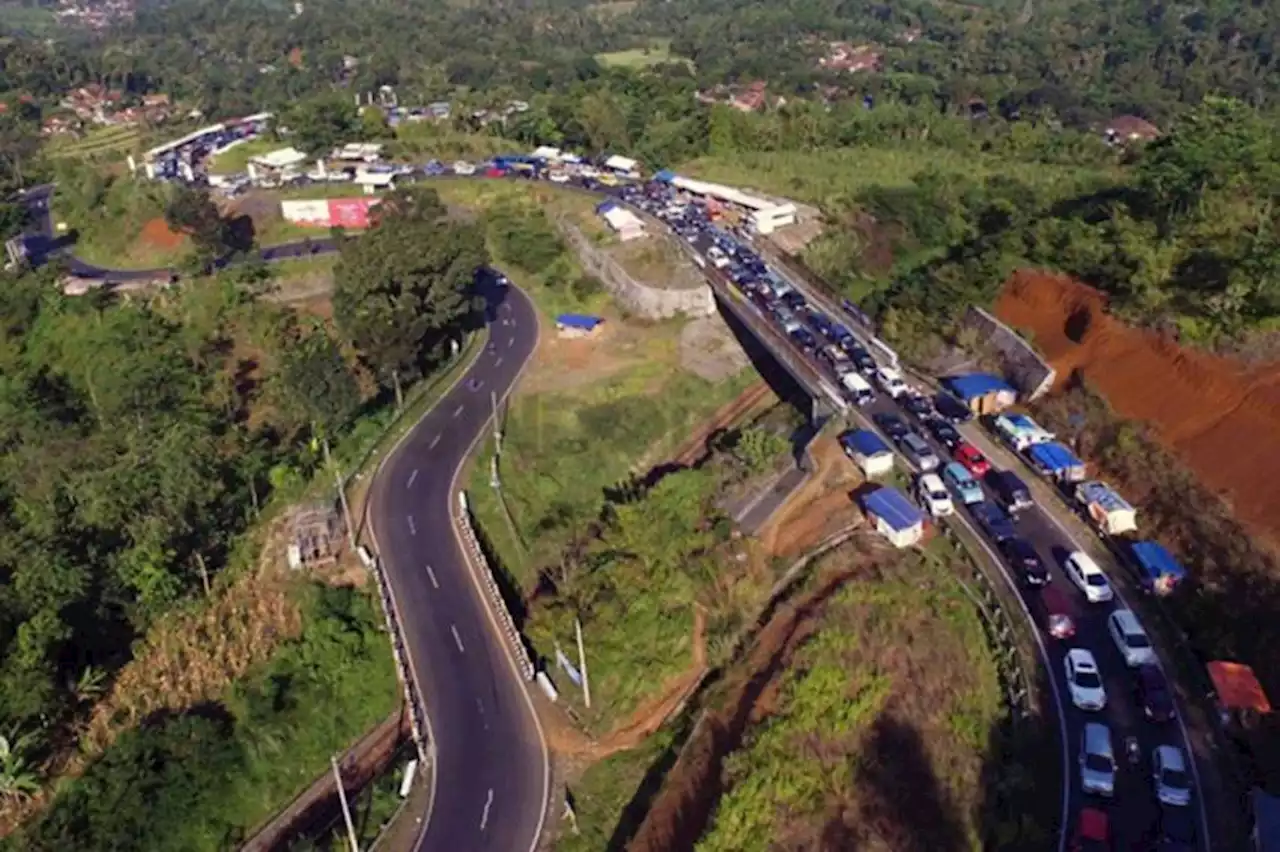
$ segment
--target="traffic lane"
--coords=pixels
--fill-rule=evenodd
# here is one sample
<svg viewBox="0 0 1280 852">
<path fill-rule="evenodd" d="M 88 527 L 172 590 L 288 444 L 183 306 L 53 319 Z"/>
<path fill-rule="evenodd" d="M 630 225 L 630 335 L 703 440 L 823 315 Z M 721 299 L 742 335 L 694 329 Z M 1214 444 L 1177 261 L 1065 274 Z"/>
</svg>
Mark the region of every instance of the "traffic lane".
<svg viewBox="0 0 1280 852">
<path fill-rule="evenodd" d="M 485 350 L 464 377 L 417 426 L 384 471 L 374 518 L 379 546 L 402 613 L 409 652 L 427 710 L 437 750 L 436 800 L 418 848 L 425 850 L 521 850 L 529 846 L 541 820 L 545 789 L 545 760 L 521 684 L 505 653 L 453 531 L 450 489 L 454 471 L 464 461 L 476 436 L 488 426 L 490 389 L 501 395 L 514 381 L 536 342 L 536 317 L 527 301 L 518 297 L 499 308 L 499 316 L 515 324 L 492 326 L 494 351 Z"/>
</svg>

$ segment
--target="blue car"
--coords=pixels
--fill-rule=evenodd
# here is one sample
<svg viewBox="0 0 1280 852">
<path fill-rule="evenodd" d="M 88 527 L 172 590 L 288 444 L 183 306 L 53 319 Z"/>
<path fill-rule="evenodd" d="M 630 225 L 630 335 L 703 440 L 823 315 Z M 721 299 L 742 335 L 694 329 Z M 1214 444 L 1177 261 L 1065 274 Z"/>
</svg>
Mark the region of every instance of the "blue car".
<svg viewBox="0 0 1280 852">
<path fill-rule="evenodd" d="M 978 525 L 988 537 L 997 543 L 1016 537 L 1016 531 L 1011 520 L 1005 512 L 989 500 L 970 505 L 970 511 Z"/>
</svg>

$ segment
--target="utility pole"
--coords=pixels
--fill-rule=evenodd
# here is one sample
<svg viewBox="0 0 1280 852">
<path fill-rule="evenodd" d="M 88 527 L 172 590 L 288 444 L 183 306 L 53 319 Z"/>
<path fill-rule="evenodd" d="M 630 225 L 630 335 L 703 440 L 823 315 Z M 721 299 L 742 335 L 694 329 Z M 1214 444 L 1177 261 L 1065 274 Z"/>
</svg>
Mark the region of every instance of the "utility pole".
<svg viewBox="0 0 1280 852">
<path fill-rule="evenodd" d="M 349 545 L 354 553 L 356 547 L 356 533 L 346 495 L 345 490 L 341 475 L 336 469 L 335 471 L 335 477 L 338 494 L 343 513 Z"/>
<path fill-rule="evenodd" d="M 352 817 L 346 797 L 341 774 L 336 756 L 331 756 L 331 766 L 335 777 L 336 783 L 348 835 L 349 844 L 351 852 L 360 852 L 359 845 Z"/>
<path fill-rule="evenodd" d="M 590 697 L 589 682 L 583 642 L 581 624 L 579 619 L 575 618 L 576 635 L 578 650 L 580 671 L 582 679 L 585 706 L 589 709 L 591 705 Z"/>
</svg>

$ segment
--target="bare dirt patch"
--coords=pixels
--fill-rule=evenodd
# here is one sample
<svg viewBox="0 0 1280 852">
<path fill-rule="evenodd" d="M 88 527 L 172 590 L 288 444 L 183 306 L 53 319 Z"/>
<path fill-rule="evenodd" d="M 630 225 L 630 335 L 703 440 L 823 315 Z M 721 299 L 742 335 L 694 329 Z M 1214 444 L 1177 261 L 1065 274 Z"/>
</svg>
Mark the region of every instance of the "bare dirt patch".
<svg viewBox="0 0 1280 852">
<path fill-rule="evenodd" d="M 549 392 L 561 392 L 592 384 L 633 366 L 643 355 L 643 330 L 609 317 L 595 335 L 588 338 L 565 338 L 558 335 L 555 329 L 545 322 L 541 331 L 539 344 L 527 373 L 515 391 L 516 395 L 533 395 Z"/>
<path fill-rule="evenodd" d="M 686 256 L 671 240 L 660 234 L 654 234 L 646 238 L 617 244 L 609 248 L 608 252 L 633 278 L 651 287 L 667 289 L 692 289 L 706 285 L 705 281 Z"/>
<path fill-rule="evenodd" d="M 1096 290 L 1065 278 L 1032 271 L 1021 271 L 1013 276 L 996 304 L 996 314 L 1009 325 L 1031 332 L 1035 344 L 1058 372 L 1060 384 L 1078 376 L 1095 388 L 1122 417 L 1148 422 L 1161 442 L 1175 451 L 1210 489 L 1226 496 L 1245 525 L 1274 537 L 1280 532 L 1280 456 L 1272 450 L 1280 428 L 1280 364 L 1249 368 L 1240 362 L 1183 347 L 1165 336 L 1127 326 L 1106 312 L 1106 298 Z"/>
<path fill-rule="evenodd" d="M 180 246 L 187 238 L 185 234 L 172 230 L 162 216 L 147 221 L 139 235 L 139 241 L 142 246 L 148 249 L 171 250 Z"/>
<path fill-rule="evenodd" d="M 740 372 L 748 366 L 750 360 L 719 313 L 688 322 L 681 331 L 679 342 L 680 363 L 682 367 L 709 382 L 718 382 Z"/>
<path fill-rule="evenodd" d="M 791 558 L 797 557 L 832 535 L 859 522 L 860 516 L 849 493 L 864 481 L 856 468 L 844 454 L 835 437 L 823 436 L 813 443 L 811 452 L 818 467 L 813 477 L 792 495 L 758 534 L 762 546 L 770 555 Z"/>
</svg>

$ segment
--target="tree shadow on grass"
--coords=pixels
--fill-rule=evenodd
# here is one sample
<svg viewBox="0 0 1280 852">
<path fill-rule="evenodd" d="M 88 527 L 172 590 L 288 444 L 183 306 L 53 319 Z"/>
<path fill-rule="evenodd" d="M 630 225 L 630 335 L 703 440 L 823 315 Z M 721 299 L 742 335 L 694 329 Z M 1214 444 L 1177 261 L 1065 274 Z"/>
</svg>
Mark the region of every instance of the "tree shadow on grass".
<svg viewBox="0 0 1280 852">
<path fill-rule="evenodd" d="M 933 769 L 918 729 L 886 712 L 878 717 L 863 743 L 860 766 L 855 778 L 859 802 L 857 816 L 864 829 L 876 835 L 894 852 L 948 852 L 967 848 L 964 821 L 950 795 L 942 786 Z"/>
</svg>

